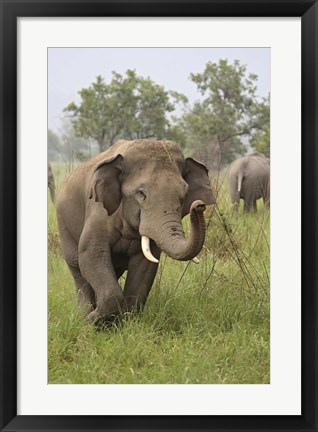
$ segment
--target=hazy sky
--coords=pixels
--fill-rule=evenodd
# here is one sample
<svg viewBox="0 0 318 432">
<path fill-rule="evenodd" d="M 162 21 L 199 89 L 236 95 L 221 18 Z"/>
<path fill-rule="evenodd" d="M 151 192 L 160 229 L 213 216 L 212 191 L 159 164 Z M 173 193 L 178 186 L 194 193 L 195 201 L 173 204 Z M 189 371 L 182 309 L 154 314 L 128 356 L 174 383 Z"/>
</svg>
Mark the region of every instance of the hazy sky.
<svg viewBox="0 0 318 432">
<path fill-rule="evenodd" d="M 236 59 L 247 66 L 247 71 L 258 75 L 258 96 L 266 96 L 270 90 L 270 48 L 264 48 L 48 48 L 48 127 L 56 132 L 61 128 L 61 120 L 63 116 L 63 110 L 72 100 L 77 104 L 80 100 L 77 92 L 82 88 L 87 87 L 94 81 L 97 75 L 102 75 L 108 83 L 111 79 L 111 72 L 115 71 L 122 74 L 128 69 L 135 69 L 138 76 L 149 77 L 156 83 L 164 86 L 166 90 L 174 90 L 185 94 L 192 102 L 200 97 L 194 84 L 189 79 L 190 73 L 202 73 L 207 61 L 216 62 L 220 59 L 228 59 L 231 64 Z"/>
</svg>

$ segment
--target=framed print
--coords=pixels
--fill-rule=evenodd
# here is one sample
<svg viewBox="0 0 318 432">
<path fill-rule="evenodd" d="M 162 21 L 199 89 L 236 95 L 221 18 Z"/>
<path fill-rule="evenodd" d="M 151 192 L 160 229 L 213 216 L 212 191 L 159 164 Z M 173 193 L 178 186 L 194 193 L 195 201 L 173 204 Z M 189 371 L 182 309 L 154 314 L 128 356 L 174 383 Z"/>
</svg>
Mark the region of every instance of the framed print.
<svg viewBox="0 0 318 432">
<path fill-rule="evenodd" d="M 162 2 L 62 1 L 25 2 L 3 1 L 1 5 L 1 306 L 1 431 L 66 430 L 317 430 L 317 209 L 317 2 L 301 0 L 277 2 L 252 1 Z M 242 152 L 242 145 L 268 174 L 258 198 L 264 198 L 255 215 L 232 214 L 231 199 L 220 179 L 231 177 L 230 165 Z M 175 241 L 177 231 L 191 231 L 185 252 L 176 245 L 172 249 L 155 234 L 162 231 L 159 214 L 149 210 L 152 188 L 156 189 L 154 204 L 163 203 L 161 214 L 180 215 L 179 227 L 170 230 Z M 119 290 L 115 303 L 103 297 L 96 282 L 106 274 L 111 287 Z M 205 239 L 199 228 L 205 204 L 216 206 L 205 210 L 206 243 L 199 257 L 202 267 L 194 265 Z M 86 204 L 75 205 L 70 191 L 82 188 Z M 243 198 L 246 211 L 255 210 L 256 199 L 249 201 L 247 190 L 233 204 Z M 154 283 L 144 311 L 138 315 L 134 313 L 142 294 L 141 308 L 151 287 L 147 279 Z M 248 161 L 244 159 L 244 178 L 238 174 L 239 191 L 245 190 Z M 105 260 L 105 244 L 109 245 L 105 268 L 98 266 L 98 249 Z M 94 100 L 98 105 L 97 116 L 88 124 Z M 156 279 L 153 264 L 160 259 L 160 249 L 167 254 L 161 257 Z M 176 190 L 178 205 L 166 203 Z M 130 272 L 124 252 L 129 238 L 129 254 Z M 77 285 L 81 313 L 77 306 L 73 286 Z M 124 239 L 113 241 L 117 232 L 125 232 Z M 88 255 L 94 237 L 95 253 Z M 102 105 L 96 98 L 108 94 Z M 139 241 L 131 246 L 136 230 Z M 157 173 L 154 162 L 162 161 Z M 89 230 L 87 245 L 82 237 Z M 210 169 L 210 180 L 202 162 Z M 62 184 L 64 175 L 74 173 Z M 269 214 L 269 171 L 271 203 Z M 152 216 L 147 226 L 147 210 Z M 264 89 L 258 87 L 257 74 Z M 182 229 L 181 217 L 186 216 Z"/>
</svg>

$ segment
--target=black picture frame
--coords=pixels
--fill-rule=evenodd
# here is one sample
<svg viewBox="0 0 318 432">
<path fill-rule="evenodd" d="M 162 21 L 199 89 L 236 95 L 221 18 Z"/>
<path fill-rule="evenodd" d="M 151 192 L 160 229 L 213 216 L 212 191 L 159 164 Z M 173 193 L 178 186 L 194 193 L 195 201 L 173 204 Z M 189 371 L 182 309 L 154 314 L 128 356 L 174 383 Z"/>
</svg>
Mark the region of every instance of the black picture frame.
<svg viewBox="0 0 318 432">
<path fill-rule="evenodd" d="M 192 431 L 196 430 L 231 431 L 318 431 L 317 342 L 317 267 L 317 164 L 318 76 L 317 72 L 318 52 L 318 3 L 312 0 L 204 0 L 142 1 L 98 0 L 64 1 L 0 0 L 1 22 L 1 95 L 0 198 L 1 219 L 0 224 L 1 305 L 0 424 L 1 431 L 137 431 L 141 430 L 158 431 Z M 301 415 L 297 416 L 108 416 L 17 416 L 17 181 L 17 17 L 89 17 L 93 16 L 166 17 L 188 16 L 237 17 L 301 17 L 301 39 L 302 58 L 301 62 L 302 84 L 302 163 L 301 209 L 302 221 L 302 307 L 302 373 L 301 398 L 302 402 Z M 300 205 L 298 196 L 291 205 Z"/>
</svg>

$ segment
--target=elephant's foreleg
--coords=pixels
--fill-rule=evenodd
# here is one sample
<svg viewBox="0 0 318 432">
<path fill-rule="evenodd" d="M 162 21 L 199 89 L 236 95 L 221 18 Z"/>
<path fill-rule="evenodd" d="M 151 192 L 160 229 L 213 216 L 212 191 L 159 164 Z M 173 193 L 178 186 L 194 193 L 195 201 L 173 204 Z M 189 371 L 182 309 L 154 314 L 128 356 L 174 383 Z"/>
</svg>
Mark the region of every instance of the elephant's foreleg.
<svg viewBox="0 0 318 432">
<path fill-rule="evenodd" d="M 263 199 L 265 208 L 269 210 L 270 208 L 270 199 L 266 197 L 266 198 Z"/>
<path fill-rule="evenodd" d="M 257 211 L 257 200 L 254 200 L 253 203 L 252 210 L 255 214 Z"/>
<path fill-rule="evenodd" d="M 137 311 L 141 310 L 145 303 L 156 275 L 158 264 L 150 262 L 149 260 L 144 257 L 143 253 L 138 253 L 130 258 L 128 269 L 127 277 L 124 289 L 124 294 L 128 311 L 136 310 Z M 152 247 L 152 252 L 159 260 L 160 252 L 154 247 Z"/>
<path fill-rule="evenodd" d="M 232 211 L 233 215 L 237 215 L 239 207 L 240 201 L 240 191 L 238 190 L 238 186 L 237 181 L 233 182 L 233 180 L 230 184 L 230 193 L 232 205 Z"/>
<path fill-rule="evenodd" d="M 76 285 L 78 300 L 78 304 L 81 309 L 88 315 L 95 307 L 95 297 L 94 292 L 92 288 L 88 282 L 84 279 L 78 267 L 73 266 L 69 265 L 68 266 L 73 276 Z"/>
<path fill-rule="evenodd" d="M 98 324 L 102 322 L 111 322 L 118 316 L 126 311 L 126 307 L 122 290 L 118 283 L 114 268 L 112 263 L 110 250 L 107 239 L 107 234 L 103 232 L 94 230 L 94 226 L 90 225 L 91 229 L 84 230 L 79 245 L 79 268 L 82 275 L 92 288 L 95 295 L 95 309 L 88 315 L 88 319 L 92 322 Z"/>
<path fill-rule="evenodd" d="M 270 209 L 270 199 L 269 190 L 266 190 L 264 194 L 263 193 L 263 198 L 264 206 L 266 209 Z"/>
<path fill-rule="evenodd" d="M 244 203 L 244 212 L 248 212 L 252 213 L 257 211 L 256 200 L 245 200 Z"/>
<path fill-rule="evenodd" d="M 85 280 L 80 271 L 78 261 L 78 247 L 65 225 L 61 219 L 59 219 L 59 225 L 61 236 L 61 247 L 63 255 L 73 277 L 76 287 L 78 298 L 78 304 L 86 313 L 90 313 L 94 307 L 95 302 L 95 298 L 94 293 L 89 283 Z"/>
<path fill-rule="evenodd" d="M 109 255 L 104 251 L 94 252 L 89 248 L 85 251 L 79 254 L 79 258 L 80 270 L 84 277 L 92 287 L 95 295 L 96 308 L 88 315 L 88 319 L 95 323 L 106 322 L 110 322 L 126 311 L 126 307 L 122 290 L 117 280 Z"/>
</svg>

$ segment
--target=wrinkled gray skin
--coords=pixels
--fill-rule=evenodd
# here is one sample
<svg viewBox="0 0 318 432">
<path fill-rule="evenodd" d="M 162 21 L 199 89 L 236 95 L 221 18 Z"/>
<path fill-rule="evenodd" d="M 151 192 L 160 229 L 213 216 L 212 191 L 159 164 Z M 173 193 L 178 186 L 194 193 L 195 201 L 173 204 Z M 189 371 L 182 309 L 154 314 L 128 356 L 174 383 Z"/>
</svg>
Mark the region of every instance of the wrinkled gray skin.
<svg viewBox="0 0 318 432">
<path fill-rule="evenodd" d="M 78 294 L 79 305 L 86 311 L 89 320 L 97 324 L 111 321 L 123 312 L 141 309 L 145 302 L 155 277 L 158 264 L 150 261 L 145 257 L 141 249 L 141 236 L 149 236 L 152 254 L 159 260 L 161 250 L 176 260 L 191 260 L 199 253 L 203 245 L 205 234 L 205 225 L 203 215 L 205 205 L 216 202 L 211 189 L 206 166 L 190 158 L 185 159 L 178 145 L 170 141 L 141 141 L 118 141 L 109 149 L 83 164 L 68 176 L 61 187 L 57 202 L 57 214 L 63 254 L 74 278 Z M 180 219 L 190 212 L 191 227 L 188 239 L 185 238 Z M 118 285 L 118 278 L 128 269 L 124 290 Z"/>
<path fill-rule="evenodd" d="M 237 212 L 240 201 L 240 199 L 244 199 L 244 212 L 255 212 L 257 209 L 256 202 L 258 198 L 263 198 L 265 207 L 269 208 L 270 204 L 270 164 L 269 159 L 262 154 L 255 151 L 254 153 L 236 160 L 231 165 L 229 171 L 229 184 L 231 199 L 234 206 L 234 211 Z"/>
<path fill-rule="evenodd" d="M 55 182 L 53 172 L 50 163 L 48 163 L 48 186 L 50 191 L 50 195 L 53 203 L 55 204 Z"/>
</svg>

